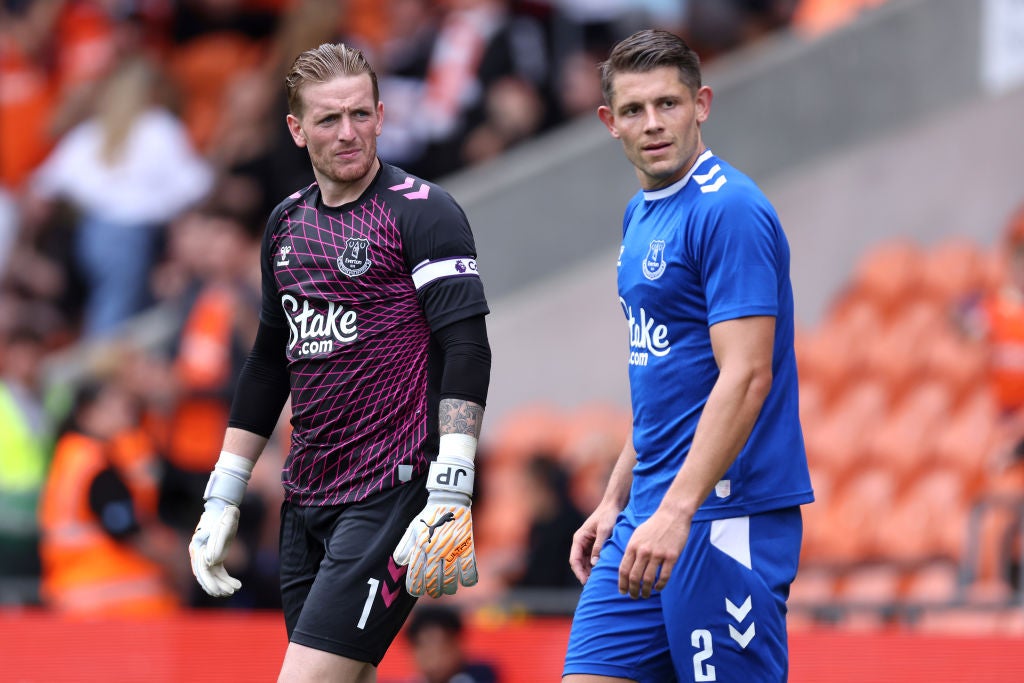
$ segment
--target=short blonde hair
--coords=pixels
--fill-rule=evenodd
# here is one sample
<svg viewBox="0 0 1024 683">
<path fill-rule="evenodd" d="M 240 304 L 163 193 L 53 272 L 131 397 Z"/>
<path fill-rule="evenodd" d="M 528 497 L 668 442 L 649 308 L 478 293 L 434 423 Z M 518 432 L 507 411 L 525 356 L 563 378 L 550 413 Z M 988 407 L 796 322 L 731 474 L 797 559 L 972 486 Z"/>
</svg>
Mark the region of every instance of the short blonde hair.
<svg viewBox="0 0 1024 683">
<path fill-rule="evenodd" d="M 369 75 L 372 83 L 374 106 L 379 102 L 379 90 L 377 76 L 362 52 L 358 49 L 339 43 L 335 44 L 325 43 L 318 47 L 302 52 L 294 61 L 285 79 L 289 112 L 299 117 L 302 113 L 301 88 L 309 83 L 323 83 L 340 76 Z"/>
</svg>

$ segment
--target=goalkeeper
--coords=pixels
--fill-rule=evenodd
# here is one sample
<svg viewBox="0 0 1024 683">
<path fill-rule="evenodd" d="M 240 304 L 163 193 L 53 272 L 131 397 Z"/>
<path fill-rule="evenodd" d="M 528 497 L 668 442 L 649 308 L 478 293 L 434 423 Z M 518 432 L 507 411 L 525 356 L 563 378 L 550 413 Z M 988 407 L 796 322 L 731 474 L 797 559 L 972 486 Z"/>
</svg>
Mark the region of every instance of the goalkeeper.
<svg viewBox="0 0 1024 683">
<path fill-rule="evenodd" d="M 212 596 L 227 596 L 243 588 L 223 565 L 238 524 L 239 506 L 255 463 L 290 396 L 292 435 L 282 475 L 285 497 L 281 514 L 281 594 L 289 642 L 279 680 L 375 681 L 376 668 L 420 595 L 439 596 L 478 582 L 471 519 L 475 453 L 489 381 L 490 352 L 484 319 L 488 308 L 476 267 L 474 239 L 463 211 L 445 190 L 380 161 L 375 150 L 384 117 L 375 74 L 358 49 L 327 43 L 298 55 L 285 80 L 289 107 L 286 123 L 297 146 L 308 149 L 316 182 L 283 200 L 269 216 L 261 252 L 262 298 L 259 329 L 236 388 L 222 452 L 205 490 L 205 508 L 188 549 L 197 582 Z"/>
</svg>

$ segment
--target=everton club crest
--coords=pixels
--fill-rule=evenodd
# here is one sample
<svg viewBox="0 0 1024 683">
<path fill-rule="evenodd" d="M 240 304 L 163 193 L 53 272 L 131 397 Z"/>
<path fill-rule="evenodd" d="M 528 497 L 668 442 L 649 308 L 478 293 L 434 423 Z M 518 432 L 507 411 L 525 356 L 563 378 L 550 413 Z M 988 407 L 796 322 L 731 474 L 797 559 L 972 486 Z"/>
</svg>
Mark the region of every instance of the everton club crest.
<svg viewBox="0 0 1024 683">
<path fill-rule="evenodd" d="M 659 278 L 665 270 L 667 265 L 665 257 L 665 240 L 652 240 L 647 253 L 642 262 L 642 270 L 645 277 L 650 280 L 655 280 Z"/>
<path fill-rule="evenodd" d="M 351 238 L 347 240 L 345 249 L 337 259 L 337 265 L 341 272 L 350 277 L 356 277 L 362 275 L 369 269 L 372 264 L 368 256 L 368 250 L 369 244 L 368 239 L 362 238 Z"/>
</svg>

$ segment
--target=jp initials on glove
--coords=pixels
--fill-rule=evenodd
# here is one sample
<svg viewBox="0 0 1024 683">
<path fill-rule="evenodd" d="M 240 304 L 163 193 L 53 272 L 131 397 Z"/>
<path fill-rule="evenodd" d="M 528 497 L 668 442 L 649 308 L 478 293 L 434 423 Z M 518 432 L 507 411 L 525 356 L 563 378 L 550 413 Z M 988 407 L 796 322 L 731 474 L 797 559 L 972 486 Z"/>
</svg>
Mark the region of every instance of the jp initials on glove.
<svg viewBox="0 0 1024 683">
<path fill-rule="evenodd" d="M 477 440 L 469 435 L 442 435 L 439 457 L 430 466 L 426 487 L 429 493 L 426 506 L 411 522 L 393 554 L 394 561 L 400 565 L 407 565 L 406 586 L 409 593 L 417 597 L 427 594 L 433 597 L 455 593 L 460 583 L 468 587 L 476 584 L 478 579 L 470 508 L 475 474 L 473 459 Z M 460 437 L 454 441 L 447 437 Z"/>
<path fill-rule="evenodd" d="M 241 587 L 241 582 L 229 575 L 223 565 L 231 544 L 237 532 L 239 519 L 239 506 L 243 498 L 255 463 L 247 458 L 222 451 L 208 482 L 204 495 L 205 508 L 189 545 L 192 570 L 199 584 L 207 594 L 216 597 L 230 596 Z"/>
</svg>

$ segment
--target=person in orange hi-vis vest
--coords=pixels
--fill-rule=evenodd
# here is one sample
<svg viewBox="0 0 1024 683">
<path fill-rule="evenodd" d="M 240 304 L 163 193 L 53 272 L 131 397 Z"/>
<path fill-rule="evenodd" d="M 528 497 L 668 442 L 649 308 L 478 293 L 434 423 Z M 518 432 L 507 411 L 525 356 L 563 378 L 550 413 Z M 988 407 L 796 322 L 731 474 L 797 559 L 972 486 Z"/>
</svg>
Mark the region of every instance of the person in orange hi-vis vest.
<svg viewBox="0 0 1024 683">
<path fill-rule="evenodd" d="M 988 348 L 988 381 L 997 404 L 1004 417 L 1012 417 L 1024 408 L 1024 205 L 1011 218 L 1004 233 L 1000 267 L 1002 271 L 997 281 L 974 302 L 968 304 L 964 322 L 968 336 L 984 340 Z"/>
<path fill-rule="evenodd" d="M 137 430 L 138 411 L 134 396 L 113 382 L 85 382 L 77 391 L 71 411 L 56 443 L 53 460 L 40 505 L 42 578 L 40 593 L 44 605 L 63 613 L 78 615 L 158 616 L 177 610 L 180 600 L 173 577 L 182 573 L 174 556 L 179 542 L 177 535 L 155 521 L 155 483 L 143 475 L 149 446 Z"/>
</svg>

